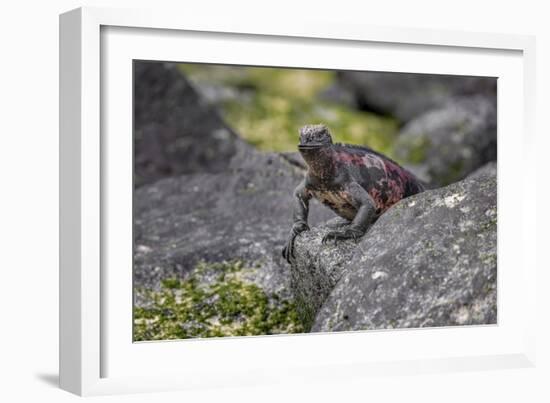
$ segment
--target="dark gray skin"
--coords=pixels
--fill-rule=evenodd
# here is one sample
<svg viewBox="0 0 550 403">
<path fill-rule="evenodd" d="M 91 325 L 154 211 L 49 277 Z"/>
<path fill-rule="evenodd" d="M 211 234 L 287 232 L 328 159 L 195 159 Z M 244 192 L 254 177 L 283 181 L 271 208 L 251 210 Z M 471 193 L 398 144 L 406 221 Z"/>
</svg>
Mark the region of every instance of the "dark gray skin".
<svg viewBox="0 0 550 403">
<path fill-rule="evenodd" d="M 384 211 L 403 198 L 423 191 L 424 187 L 414 175 L 390 159 L 366 147 L 342 144 L 334 144 L 328 128 L 323 125 L 308 125 L 301 128 L 298 148 L 308 167 L 307 175 L 294 191 L 293 224 L 287 244 L 283 250 L 283 256 L 290 264 L 294 258 L 294 239 L 302 232 L 309 230 L 308 224 L 309 200 L 313 197 L 330 208 L 338 215 L 349 221 L 350 225 L 343 229 L 328 232 L 323 239 L 322 243 L 351 239 L 356 241 L 363 236 L 368 228 Z"/>
</svg>

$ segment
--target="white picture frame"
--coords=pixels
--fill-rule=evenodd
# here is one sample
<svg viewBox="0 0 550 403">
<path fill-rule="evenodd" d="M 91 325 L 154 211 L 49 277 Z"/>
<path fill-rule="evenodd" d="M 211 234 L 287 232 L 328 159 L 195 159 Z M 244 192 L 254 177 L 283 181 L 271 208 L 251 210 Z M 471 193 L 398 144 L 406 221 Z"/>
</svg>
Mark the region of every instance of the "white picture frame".
<svg viewBox="0 0 550 403">
<path fill-rule="evenodd" d="M 515 217 L 507 217 L 512 209 L 503 183 L 519 180 L 523 187 L 535 188 L 535 177 L 520 177 L 511 166 L 510 150 L 525 163 L 533 156 L 534 65 L 534 38 L 528 36 L 350 25 L 308 20 L 273 21 L 216 20 L 159 11 L 80 8 L 60 16 L 60 386 L 79 395 L 126 393 L 221 386 L 239 386 L 310 379 L 316 380 L 353 377 L 384 373 L 392 375 L 425 372 L 528 367 L 534 365 L 535 321 L 526 312 L 535 312 L 536 271 L 534 245 L 521 236 L 535 230 L 535 213 L 524 203 Z M 124 282 L 128 279 L 128 255 L 131 251 L 131 216 L 105 213 L 129 208 L 131 201 L 131 154 L 127 134 L 132 111 L 127 105 L 131 95 L 131 77 L 124 78 L 129 59 L 139 59 L 270 65 L 278 65 L 272 58 L 285 48 L 285 56 L 278 63 L 300 67 L 317 67 L 320 62 L 313 49 L 306 59 L 303 50 L 320 46 L 342 54 L 324 67 L 384 70 L 438 73 L 492 75 L 499 70 L 499 228 L 499 326 L 236 338 L 135 344 L 128 337 L 128 305 L 132 302 Z M 521 268 L 516 279 L 500 270 L 509 263 Z M 376 54 L 378 60 L 366 63 L 361 57 L 349 58 L 350 48 L 358 55 Z M 398 69 L 396 60 L 415 53 L 425 57 L 407 59 L 407 65 Z M 114 256 L 108 243 L 118 239 L 123 253 Z M 232 53 L 206 51 L 230 42 Z M 377 348 L 363 354 L 352 354 L 358 344 Z M 110 271 L 110 259 L 117 259 L 125 269 Z M 187 41 L 187 55 L 193 52 L 192 60 L 182 55 L 181 41 Z M 521 112 L 510 118 L 505 111 L 519 105 Z M 501 224 L 516 230 L 515 235 L 500 230 Z M 502 90 L 517 97 L 513 101 L 503 97 Z M 125 135 L 110 135 L 115 128 Z M 328 353 L 318 357 L 319 348 Z M 133 42 L 139 35 L 139 47 Z M 114 155 L 119 163 L 111 163 Z M 340 348 L 340 354 L 330 354 Z"/>
</svg>

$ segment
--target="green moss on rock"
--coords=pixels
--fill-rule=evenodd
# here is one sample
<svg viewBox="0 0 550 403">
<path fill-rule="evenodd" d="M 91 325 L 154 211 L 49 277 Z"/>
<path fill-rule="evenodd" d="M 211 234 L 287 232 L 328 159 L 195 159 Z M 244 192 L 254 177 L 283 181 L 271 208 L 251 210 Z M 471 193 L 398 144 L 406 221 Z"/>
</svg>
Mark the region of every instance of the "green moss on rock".
<svg viewBox="0 0 550 403">
<path fill-rule="evenodd" d="M 180 339 L 202 337 L 243 336 L 301 332 L 302 328 L 298 320 L 294 304 L 291 301 L 279 298 L 276 294 L 268 295 L 257 285 L 246 279 L 257 268 L 245 266 L 240 260 L 231 262 L 199 263 L 193 273 L 184 279 L 169 278 L 163 281 L 160 291 L 141 289 L 136 290 L 149 304 L 134 309 L 134 341 Z"/>
<path fill-rule="evenodd" d="M 464 175 L 464 161 L 459 159 L 449 162 L 447 172 L 439 175 L 439 179 L 442 183 L 446 184 L 453 183 L 460 180 Z M 435 172 L 434 175 L 435 177 Z"/>
<path fill-rule="evenodd" d="M 403 161 L 413 164 L 420 164 L 425 162 L 431 145 L 430 141 L 428 137 L 424 135 L 418 136 L 411 136 L 404 139 L 402 147 L 406 155 Z"/>
</svg>

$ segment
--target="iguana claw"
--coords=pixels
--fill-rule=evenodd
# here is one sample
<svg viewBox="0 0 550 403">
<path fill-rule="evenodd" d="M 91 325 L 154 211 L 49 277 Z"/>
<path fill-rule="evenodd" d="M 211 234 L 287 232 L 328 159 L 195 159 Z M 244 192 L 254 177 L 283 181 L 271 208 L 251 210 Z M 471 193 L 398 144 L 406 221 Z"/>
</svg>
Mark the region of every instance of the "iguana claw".
<svg viewBox="0 0 550 403">
<path fill-rule="evenodd" d="M 356 242 L 362 235 L 359 231 L 351 229 L 346 229 L 342 231 L 330 231 L 324 236 L 322 240 L 322 244 L 327 244 L 332 239 L 336 245 L 338 241 L 343 240 L 352 239 Z"/>
</svg>

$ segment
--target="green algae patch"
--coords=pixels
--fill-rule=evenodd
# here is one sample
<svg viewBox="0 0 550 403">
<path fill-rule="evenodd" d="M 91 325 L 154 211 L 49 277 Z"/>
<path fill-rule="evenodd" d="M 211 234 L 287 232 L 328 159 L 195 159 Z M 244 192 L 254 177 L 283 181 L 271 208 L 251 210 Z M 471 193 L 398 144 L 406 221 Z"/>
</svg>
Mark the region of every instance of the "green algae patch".
<svg viewBox="0 0 550 403">
<path fill-rule="evenodd" d="M 160 290 L 156 291 L 141 289 L 135 289 L 142 299 L 149 302 L 140 307 L 134 307 L 134 341 L 181 339 L 204 337 L 241 336 L 292 333 L 303 332 L 294 305 L 290 300 L 282 299 L 276 294 L 269 295 L 257 285 L 251 282 L 249 278 L 257 268 L 246 266 L 240 261 L 214 263 L 200 262 L 194 271 L 184 279 L 171 278 L 163 281 Z"/>
<path fill-rule="evenodd" d="M 448 164 L 447 172 L 441 175 L 439 180 L 444 184 L 450 184 L 456 182 L 460 180 L 464 177 L 464 161 L 458 159 Z"/>
<path fill-rule="evenodd" d="M 224 119 L 233 128 L 247 141 L 263 151 L 296 151 L 299 129 L 306 124 L 324 123 L 329 126 L 336 142 L 368 145 L 374 149 L 392 156 L 393 152 L 392 145 L 398 132 L 398 122 L 394 119 L 359 110 L 347 105 L 326 100 L 320 94 L 336 81 L 336 73 L 331 71 L 277 68 L 221 66 L 182 64 L 179 69 L 199 88 L 206 89 L 208 93 L 215 94 L 209 99 L 217 105 Z"/>
<path fill-rule="evenodd" d="M 414 136 L 406 136 L 400 137 L 399 142 L 397 159 L 401 162 L 415 164 L 421 164 L 426 162 L 431 146 L 430 139 L 425 135 L 418 135 Z"/>
</svg>

